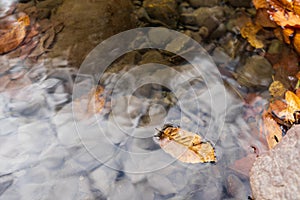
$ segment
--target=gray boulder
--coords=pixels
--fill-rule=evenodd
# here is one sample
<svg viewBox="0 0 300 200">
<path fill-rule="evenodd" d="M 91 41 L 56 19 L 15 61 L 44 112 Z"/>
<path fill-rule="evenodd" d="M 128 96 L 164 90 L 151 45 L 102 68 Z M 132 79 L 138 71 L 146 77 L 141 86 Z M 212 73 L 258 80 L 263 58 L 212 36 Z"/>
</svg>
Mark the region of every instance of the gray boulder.
<svg viewBox="0 0 300 200">
<path fill-rule="evenodd" d="M 299 172 L 300 164 L 300 125 L 296 125 L 287 132 L 287 134 L 277 146 L 273 149 L 257 158 L 250 172 L 250 181 L 254 199 L 288 199 L 288 200 L 300 198 L 300 170 Z"/>
</svg>

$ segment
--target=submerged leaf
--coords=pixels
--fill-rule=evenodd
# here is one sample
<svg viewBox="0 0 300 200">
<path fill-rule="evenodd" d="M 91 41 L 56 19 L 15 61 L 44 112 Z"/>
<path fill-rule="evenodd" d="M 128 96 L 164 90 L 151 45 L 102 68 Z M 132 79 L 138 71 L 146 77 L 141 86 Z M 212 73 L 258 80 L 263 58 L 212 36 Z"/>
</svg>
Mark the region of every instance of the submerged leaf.
<svg viewBox="0 0 300 200">
<path fill-rule="evenodd" d="M 242 26 L 241 33 L 242 37 L 247 39 L 248 41 L 251 45 L 252 46 L 256 48 L 263 48 L 264 45 L 263 42 L 256 37 L 256 33 L 260 30 L 261 30 L 262 27 L 258 25 L 254 24 L 251 22 L 249 23 L 247 23 L 243 28 Z"/>
<path fill-rule="evenodd" d="M 178 127 L 175 127 L 171 125 L 165 125 L 163 129 L 159 133 L 158 137 L 159 137 L 158 143 L 164 151 L 168 153 L 172 156 L 183 162 L 190 163 L 197 163 L 216 162 L 216 158 L 214 149 L 210 143 L 202 141 L 201 137 L 194 133 L 186 131 Z"/>
<path fill-rule="evenodd" d="M 26 25 L 27 27 L 30 23 L 29 18 L 28 16 L 23 16 L 18 19 L 18 21 L 8 25 L 8 26 L 1 30 L 2 34 L 0 36 L 0 54 L 3 54 L 15 49 L 16 48 L 21 44 L 24 39 L 26 35 Z"/>
</svg>

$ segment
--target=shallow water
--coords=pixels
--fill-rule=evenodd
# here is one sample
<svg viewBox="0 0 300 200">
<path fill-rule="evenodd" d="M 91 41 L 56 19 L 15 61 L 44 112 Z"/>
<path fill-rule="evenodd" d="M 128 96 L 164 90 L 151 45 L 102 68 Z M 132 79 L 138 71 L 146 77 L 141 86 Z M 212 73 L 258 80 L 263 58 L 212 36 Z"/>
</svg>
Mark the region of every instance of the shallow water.
<svg viewBox="0 0 300 200">
<path fill-rule="evenodd" d="M 251 194 L 248 177 L 234 166 L 234 162 L 252 153 L 254 145 L 259 151 L 264 148 L 263 143 L 253 133 L 253 128 L 245 118 L 248 107 L 224 85 L 218 74 L 211 67 L 217 69 L 207 54 L 198 58 L 193 58 L 191 63 L 201 67 L 196 69 L 193 65 L 187 63 L 172 67 L 167 67 L 161 64 L 150 64 L 138 65 L 134 63 L 116 70 L 108 70 L 103 73 L 99 82 L 105 89 L 106 105 L 100 114 L 87 114 L 85 110 L 78 110 L 78 101 L 86 106 L 86 96 L 97 83 L 99 76 L 91 71 L 77 70 L 68 67 L 60 68 L 61 60 L 56 66 L 54 60 L 43 60 L 35 64 L 12 60 L 2 56 L 0 107 L 0 199 L 121 199 L 247 199 Z M 197 133 L 213 144 L 217 157 L 217 163 L 193 164 L 182 163 L 162 150 L 153 137 L 157 130 L 167 123 L 180 125 L 183 129 Z M 119 54 L 123 49 L 113 49 L 103 57 L 104 61 Z M 149 48 L 139 36 L 135 41 L 139 47 Z M 221 59 L 219 55 L 212 58 L 217 62 L 228 62 Z M 261 107 L 266 101 L 262 99 L 256 103 Z M 93 61 L 99 64 L 102 58 L 98 58 Z M 253 124 L 260 123 L 254 120 Z"/>
<path fill-rule="evenodd" d="M 32 83 L 19 89 L 10 89 L 0 93 L 1 104 L 1 130 L 0 199 L 151 199 L 205 199 L 246 198 L 251 195 L 247 177 L 236 172 L 230 168 L 234 162 L 247 154 L 253 144 L 260 145 L 254 138 L 250 141 L 251 133 L 242 117 L 243 113 L 243 104 L 235 97 L 227 92 L 226 97 L 227 107 L 220 107 L 211 104 L 210 95 L 215 97 L 220 91 L 218 84 L 212 87 L 209 94 L 201 79 L 192 81 L 192 87 L 188 88 L 178 86 L 176 90 L 171 91 L 177 96 L 166 103 L 166 89 L 157 85 L 150 84 L 147 88 L 154 92 L 149 96 L 143 92 L 143 86 L 132 95 L 126 94 L 126 91 L 114 86 L 126 72 L 108 73 L 105 84 L 105 88 L 115 87 L 114 94 L 110 97 L 112 101 L 111 114 L 103 116 L 99 115 L 86 118 L 77 118 L 78 113 L 72 113 L 72 103 L 68 103 L 71 95 L 66 86 L 73 85 L 72 78 L 74 70 L 68 69 L 60 69 L 49 71 L 40 66 L 34 70 L 28 71 L 24 77 L 32 77 L 40 72 L 38 79 L 31 79 Z M 166 123 L 180 124 L 184 129 L 198 133 L 214 143 L 218 161 L 214 164 L 186 164 L 176 160 L 161 150 L 154 140 L 155 129 Z M 220 135 L 210 131 L 218 129 L 214 127 L 207 133 L 208 125 L 225 113 L 228 113 Z M 189 65 L 179 66 L 180 76 L 187 77 L 192 74 L 193 68 Z M 159 69 L 160 76 L 169 75 L 169 69 Z M 89 76 L 82 76 L 81 80 L 85 85 L 89 83 Z M 211 118 L 212 109 L 216 110 L 217 118 Z M 179 81 L 176 76 L 166 81 Z M 149 119 L 143 123 L 146 115 Z M 59 77 L 54 74 L 66 75 Z M 139 88 L 133 84 L 132 88 Z"/>
</svg>

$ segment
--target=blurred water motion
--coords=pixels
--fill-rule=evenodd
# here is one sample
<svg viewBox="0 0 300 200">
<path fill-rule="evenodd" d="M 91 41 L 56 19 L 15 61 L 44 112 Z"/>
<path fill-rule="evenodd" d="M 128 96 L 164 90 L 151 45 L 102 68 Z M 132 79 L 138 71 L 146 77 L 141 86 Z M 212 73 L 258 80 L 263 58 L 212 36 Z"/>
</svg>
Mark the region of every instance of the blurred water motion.
<svg viewBox="0 0 300 200">
<path fill-rule="evenodd" d="M 227 98 L 227 108 L 211 107 L 208 92 L 201 81 L 193 81 L 192 89 L 196 89 L 197 96 L 190 95 L 190 91 L 180 87 L 176 93 L 185 97 L 179 106 L 167 106 L 165 90 L 155 85 L 146 86 L 154 93 L 148 97 L 142 87 L 131 96 L 125 95 L 122 90 L 118 90 L 114 97 L 114 115 L 110 117 L 95 116 L 82 120 L 74 119 L 71 102 L 71 90 L 76 72 L 72 69 L 67 68 L 48 70 L 41 65 L 25 72 L 21 79 L 27 79 L 26 84 L 4 90 L 0 94 L 0 160 L 0 199 L 107 199 L 218 199 L 246 197 L 251 194 L 247 177 L 239 174 L 229 168 L 234 161 L 246 155 L 245 146 L 250 146 L 252 142 L 260 143 L 252 138 L 246 123 L 241 117 L 243 104 L 237 99 L 228 93 Z M 200 134 L 206 129 L 211 117 L 211 109 L 217 109 L 219 115 L 230 113 L 227 117 L 220 137 L 215 144 L 218 160 L 217 164 L 185 164 L 173 159 L 167 154 L 162 152 L 153 139 L 155 132 L 155 127 L 159 127 L 166 122 L 182 120 L 185 127 L 189 130 L 198 129 Z M 104 86 L 109 88 L 117 82 L 122 72 L 108 74 Z M 88 76 L 81 75 L 82 86 L 91 83 Z M 187 66 L 181 68 L 182 75 L 192 73 Z M 169 70 L 159 70 L 160 76 L 169 75 Z M 218 94 L 217 84 L 209 93 Z M 214 139 L 213 134 L 206 134 L 207 138 Z M 195 106 L 194 102 L 201 102 L 200 106 Z M 168 104 L 174 104 L 175 98 Z M 120 105 L 128 100 L 128 104 Z M 145 121 L 147 115 L 149 119 Z"/>
</svg>

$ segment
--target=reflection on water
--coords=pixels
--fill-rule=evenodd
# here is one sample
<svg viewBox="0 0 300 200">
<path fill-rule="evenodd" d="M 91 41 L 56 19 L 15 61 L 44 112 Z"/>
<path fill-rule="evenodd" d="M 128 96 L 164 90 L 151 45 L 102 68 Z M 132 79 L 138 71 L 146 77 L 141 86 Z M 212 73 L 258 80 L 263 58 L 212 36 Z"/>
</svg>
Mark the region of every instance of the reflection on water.
<svg viewBox="0 0 300 200">
<path fill-rule="evenodd" d="M 259 141 L 252 137 L 246 122 L 242 118 L 243 104 L 228 92 L 226 97 L 227 108 L 211 105 L 210 95 L 216 98 L 219 91 L 218 83 L 212 87 L 210 94 L 200 76 L 197 80 L 190 80 L 186 78 L 193 74 L 193 69 L 189 64 L 174 68 L 189 83 L 189 87 L 183 83 L 172 90 L 156 84 L 136 85 L 131 82 L 131 88 L 135 88 L 131 95 L 127 94 L 123 88 L 122 77 L 126 76 L 126 71 L 115 73 L 107 73 L 102 83 L 107 90 L 111 88 L 116 89 L 110 92 L 111 109 L 104 115 L 82 119 L 74 118 L 70 101 L 70 88 L 73 84 L 74 70 L 66 69 L 47 70 L 41 66 L 28 71 L 21 79 L 27 79 L 31 82 L 20 89 L 16 88 L 9 89 L 0 93 L 1 104 L 0 113 L 1 162 L 0 167 L 0 199 L 147 199 L 244 199 L 251 195 L 248 178 L 230 168 L 235 161 L 245 156 L 253 144 L 260 145 Z M 163 152 L 153 139 L 156 129 L 168 122 L 182 125 L 187 130 L 197 132 L 207 139 L 214 141 L 218 162 L 214 164 L 186 164 L 173 159 L 167 154 Z M 218 116 L 228 113 L 219 139 L 212 130 L 216 130 L 216 127 L 208 128 L 212 120 L 219 120 L 211 116 L 212 110 L 216 110 Z M 178 82 L 180 78 L 176 75 L 170 76 L 169 68 L 158 68 L 151 73 L 154 77 L 157 72 L 162 77 L 170 77 L 164 81 Z M 91 84 L 90 77 L 82 75 L 81 79 L 82 85 Z"/>
</svg>

